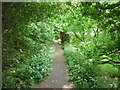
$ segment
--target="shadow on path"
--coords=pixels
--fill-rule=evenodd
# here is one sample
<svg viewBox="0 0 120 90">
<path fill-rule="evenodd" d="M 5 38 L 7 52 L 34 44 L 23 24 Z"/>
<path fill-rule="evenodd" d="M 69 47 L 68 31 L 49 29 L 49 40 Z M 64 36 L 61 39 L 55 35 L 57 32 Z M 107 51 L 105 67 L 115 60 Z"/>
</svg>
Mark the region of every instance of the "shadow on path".
<svg viewBox="0 0 120 90">
<path fill-rule="evenodd" d="M 56 49 L 54 55 L 54 59 L 52 63 L 52 68 L 53 68 L 50 74 L 47 78 L 45 78 L 47 79 L 42 82 L 34 86 L 34 88 L 72 88 L 74 86 L 73 83 L 68 81 L 69 79 L 68 74 L 66 70 L 67 70 L 65 61 L 64 52 L 61 48 L 61 46 L 56 43 L 54 45 Z"/>
</svg>

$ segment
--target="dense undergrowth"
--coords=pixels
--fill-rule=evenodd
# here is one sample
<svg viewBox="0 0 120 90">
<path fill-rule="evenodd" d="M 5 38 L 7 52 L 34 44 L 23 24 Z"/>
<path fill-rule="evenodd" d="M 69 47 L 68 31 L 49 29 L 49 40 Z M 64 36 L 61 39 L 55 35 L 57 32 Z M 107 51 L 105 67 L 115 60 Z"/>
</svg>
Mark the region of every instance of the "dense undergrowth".
<svg viewBox="0 0 120 90">
<path fill-rule="evenodd" d="M 45 76 L 49 74 L 53 57 L 54 49 L 51 44 L 52 38 L 46 38 L 46 34 L 48 37 L 48 32 L 50 36 L 49 37 L 53 36 L 53 32 L 51 31 L 52 32 L 46 31 L 50 29 L 46 28 L 47 27 L 43 25 L 43 22 L 41 27 L 40 21 L 36 26 L 33 22 L 31 25 L 32 26 L 25 27 L 25 30 L 23 27 L 21 31 L 18 31 L 18 32 L 11 36 L 12 35 L 10 34 L 14 32 L 9 32 L 4 33 L 4 42 L 6 43 L 3 48 L 6 53 L 9 53 L 5 55 L 7 56 L 3 56 L 3 88 L 26 88 L 30 87 L 35 83 L 36 83 L 40 82 L 44 80 Z M 8 34 L 10 39 L 11 37 L 11 40 L 8 39 Z M 24 34 L 20 32 L 23 30 Z M 43 28 L 45 29 L 47 29 L 43 31 Z M 46 39 L 47 42 L 45 42 Z M 40 38 L 44 38 L 42 39 Z M 40 27 L 42 28 L 39 28 Z M 45 38 L 45 40 L 44 39 Z"/>
<path fill-rule="evenodd" d="M 2 69 L 3 75 L 3 88 L 26 88 L 30 87 L 35 83 L 41 82 L 50 71 L 50 68 L 53 56 L 54 49 L 52 46 L 53 41 L 58 39 L 59 43 L 62 44 L 65 52 L 66 60 L 70 77 L 70 80 L 72 80 L 78 88 L 114 88 L 119 87 L 118 81 L 119 75 L 118 70 L 120 67 L 119 49 L 120 41 L 119 37 L 120 37 L 119 23 L 120 23 L 118 18 L 120 18 L 119 11 L 119 7 L 120 1 L 116 2 L 18 2 L 12 2 L 2 3 L 2 34 L 3 38 L 2 43 L 3 48 L 2 49 L 2 59 L 3 65 Z"/>
<path fill-rule="evenodd" d="M 118 81 L 119 75 L 120 75 L 118 71 L 119 69 L 119 63 L 117 64 L 113 63 L 116 61 L 119 61 L 118 55 L 119 56 L 118 50 L 116 50 L 117 45 L 117 39 L 116 41 L 112 41 L 109 35 L 110 34 L 108 34 L 104 35 L 105 33 L 104 32 L 100 32 L 102 33 L 96 38 L 93 37 L 91 41 L 87 40 L 89 41 L 79 43 L 74 41 L 74 43 L 70 44 L 66 44 L 65 43 L 64 48 L 66 59 L 66 61 L 68 68 L 70 79 L 70 80 L 74 82 L 77 88 L 117 88 L 118 86 Z M 104 36 L 104 38 L 102 38 L 102 36 L 103 34 Z"/>
<path fill-rule="evenodd" d="M 26 2 L 20 3 L 14 2 L 10 2 L 8 3 L 3 3 L 3 18 L 3 46 L 2 50 L 3 54 L 3 76 L 2 74 L 3 82 L 3 88 L 29 88 L 36 83 L 38 83 L 44 80 L 45 76 L 48 75 L 51 69 L 51 63 L 53 58 L 54 48 L 52 45 L 54 37 L 54 32 L 48 21 L 46 17 L 43 18 L 44 14 L 46 13 L 47 16 L 47 12 L 43 10 L 40 13 L 41 8 L 43 8 L 43 6 L 49 6 L 48 4 L 44 3 L 35 3 L 37 2 L 30 3 Z M 41 17 L 42 15 L 42 19 Z M 44 22 L 43 20 L 44 18 Z"/>
<path fill-rule="evenodd" d="M 30 87 L 35 83 L 37 83 L 43 81 L 46 75 L 49 75 L 50 69 L 51 71 L 50 67 L 51 69 L 51 64 L 53 57 L 52 58 L 54 49 L 52 47 L 48 47 L 45 49 L 40 50 L 37 54 L 35 54 L 31 57 L 27 58 L 29 57 L 25 58 L 24 56 L 22 59 L 24 58 L 24 61 L 22 63 L 18 64 L 13 63 L 16 65 L 11 64 L 11 66 L 5 70 L 3 72 L 3 84 L 4 88 L 26 88 Z"/>
</svg>

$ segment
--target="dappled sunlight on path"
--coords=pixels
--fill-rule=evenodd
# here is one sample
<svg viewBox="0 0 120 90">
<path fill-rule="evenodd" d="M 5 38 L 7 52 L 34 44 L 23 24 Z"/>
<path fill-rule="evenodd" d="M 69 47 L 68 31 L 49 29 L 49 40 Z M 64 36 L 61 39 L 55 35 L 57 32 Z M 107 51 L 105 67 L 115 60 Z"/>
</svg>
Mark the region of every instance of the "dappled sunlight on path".
<svg viewBox="0 0 120 90">
<path fill-rule="evenodd" d="M 34 86 L 34 88 L 73 88 L 74 84 L 73 86 L 73 83 L 68 81 L 69 79 L 68 74 L 66 70 L 67 70 L 65 61 L 64 52 L 61 48 L 61 46 L 56 43 L 54 45 L 56 48 L 54 56 L 54 59 L 52 63 L 52 70 L 50 74 L 47 78 L 45 78 L 47 79 L 42 82 Z"/>
</svg>

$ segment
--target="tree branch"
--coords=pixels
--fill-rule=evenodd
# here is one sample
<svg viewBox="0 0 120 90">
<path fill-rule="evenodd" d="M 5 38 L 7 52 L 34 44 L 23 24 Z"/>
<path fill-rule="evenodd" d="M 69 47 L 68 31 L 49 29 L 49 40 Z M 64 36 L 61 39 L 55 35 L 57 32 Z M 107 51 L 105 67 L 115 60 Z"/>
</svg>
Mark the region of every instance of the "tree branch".
<svg viewBox="0 0 120 90">
<path fill-rule="evenodd" d="M 73 33 L 75 34 L 76 38 L 80 40 L 80 41 L 84 41 L 74 32 Z"/>
</svg>

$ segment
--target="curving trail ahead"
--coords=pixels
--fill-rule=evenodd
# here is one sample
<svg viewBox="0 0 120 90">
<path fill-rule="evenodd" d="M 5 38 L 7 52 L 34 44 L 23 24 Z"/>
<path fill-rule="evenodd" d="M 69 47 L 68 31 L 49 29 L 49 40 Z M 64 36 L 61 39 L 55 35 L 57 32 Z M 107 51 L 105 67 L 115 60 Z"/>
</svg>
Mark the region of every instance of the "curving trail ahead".
<svg viewBox="0 0 120 90">
<path fill-rule="evenodd" d="M 69 79 L 68 74 L 66 70 L 67 70 L 65 61 L 64 52 L 61 48 L 61 46 L 56 43 L 54 45 L 56 49 L 54 55 L 54 59 L 52 63 L 52 68 L 53 68 L 50 74 L 47 78 L 45 78 L 47 79 L 42 82 L 38 84 L 34 85 L 34 88 L 73 88 L 74 84 L 73 86 L 73 83 L 68 81 Z"/>
</svg>

